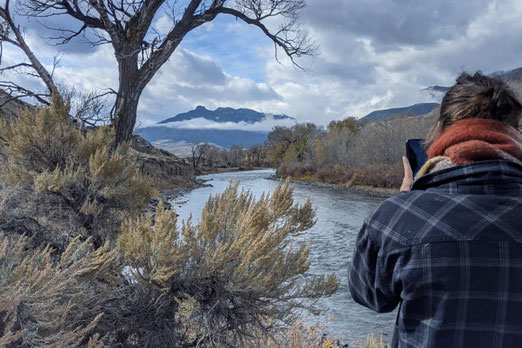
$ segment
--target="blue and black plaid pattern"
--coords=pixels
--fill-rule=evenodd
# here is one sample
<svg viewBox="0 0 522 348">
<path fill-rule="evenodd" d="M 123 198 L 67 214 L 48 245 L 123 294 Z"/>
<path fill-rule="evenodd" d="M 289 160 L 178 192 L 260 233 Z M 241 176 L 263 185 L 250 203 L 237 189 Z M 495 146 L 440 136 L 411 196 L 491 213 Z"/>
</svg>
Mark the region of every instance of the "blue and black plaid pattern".
<svg viewBox="0 0 522 348">
<path fill-rule="evenodd" d="M 399 194 L 383 202 L 365 222 L 358 236 L 349 276 L 350 290 L 355 301 L 378 312 L 389 312 L 400 305 L 391 347 L 522 347 L 522 166 L 503 160 L 491 160 L 450 168 L 424 176 L 415 182 L 411 192 Z"/>
</svg>

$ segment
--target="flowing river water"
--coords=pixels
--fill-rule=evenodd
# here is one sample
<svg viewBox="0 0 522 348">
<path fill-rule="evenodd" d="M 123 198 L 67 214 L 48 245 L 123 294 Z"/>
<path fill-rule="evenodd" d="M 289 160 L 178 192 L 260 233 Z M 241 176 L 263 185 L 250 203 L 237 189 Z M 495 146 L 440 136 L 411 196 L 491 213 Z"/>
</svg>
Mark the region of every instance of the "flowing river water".
<svg viewBox="0 0 522 348">
<path fill-rule="evenodd" d="M 347 281 L 347 272 L 351 259 L 357 234 L 364 220 L 383 199 L 368 197 L 326 187 L 319 187 L 302 183 L 295 183 L 294 200 L 301 203 L 310 197 L 313 207 L 317 208 L 317 223 L 301 237 L 311 243 L 311 266 L 308 272 L 312 274 L 318 274 L 335 272 L 340 280 L 340 290 L 331 297 L 319 300 L 318 305 L 322 313 L 317 316 L 309 314 L 303 319 L 310 324 L 317 323 L 325 327 L 326 331 L 334 337 L 342 337 L 342 342 L 351 342 L 364 339 L 371 334 L 378 336 L 382 335 L 385 340 L 390 342 L 396 315 L 396 311 L 384 314 L 378 314 L 355 303 L 350 296 Z M 240 188 L 250 189 L 257 198 L 261 193 L 272 191 L 279 182 L 270 179 L 274 173 L 273 169 L 223 173 L 206 175 L 199 177 L 212 186 L 195 189 L 172 202 L 180 219 L 186 219 L 192 213 L 194 224 L 198 221 L 203 207 L 209 196 L 222 192 L 231 181 L 240 180 Z"/>
</svg>

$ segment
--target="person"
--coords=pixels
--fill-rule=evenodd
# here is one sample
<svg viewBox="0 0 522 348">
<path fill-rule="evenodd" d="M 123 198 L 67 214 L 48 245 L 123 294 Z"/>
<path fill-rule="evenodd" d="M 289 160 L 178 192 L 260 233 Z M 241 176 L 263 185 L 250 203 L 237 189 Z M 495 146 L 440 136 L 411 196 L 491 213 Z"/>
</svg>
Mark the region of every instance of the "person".
<svg viewBox="0 0 522 348">
<path fill-rule="evenodd" d="M 501 80 L 477 73 L 471 76 L 463 72 L 445 95 L 441 103 L 439 120 L 428 135 L 428 160 L 413 180 L 407 159 L 403 158 L 406 175 L 400 193 L 384 201 L 364 223 L 358 235 L 349 273 L 349 288 L 354 301 L 378 312 L 389 312 L 399 306 L 391 347 L 522 347 L 522 137 L 518 129 L 522 107 L 513 91 Z"/>
</svg>

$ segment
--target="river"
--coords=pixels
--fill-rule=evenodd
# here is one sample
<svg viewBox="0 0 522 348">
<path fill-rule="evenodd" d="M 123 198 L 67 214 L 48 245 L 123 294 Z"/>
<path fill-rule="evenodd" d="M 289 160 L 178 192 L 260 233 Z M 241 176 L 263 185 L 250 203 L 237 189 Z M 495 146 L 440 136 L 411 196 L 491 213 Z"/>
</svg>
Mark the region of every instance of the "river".
<svg viewBox="0 0 522 348">
<path fill-rule="evenodd" d="M 340 290 L 331 297 L 322 299 L 317 303 L 322 313 L 316 316 L 310 314 L 304 319 L 308 323 L 318 323 L 325 326 L 327 332 L 336 337 L 342 337 L 342 341 L 349 342 L 366 338 L 369 334 L 382 335 L 386 341 L 390 341 L 397 312 L 378 314 L 355 303 L 350 296 L 347 283 L 347 271 L 352 255 L 357 234 L 364 220 L 382 200 L 341 191 L 331 188 L 295 183 L 294 198 L 297 202 L 304 202 L 309 196 L 313 206 L 317 208 L 317 224 L 302 237 L 311 243 L 311 261 L 310 274 L 318 274 L 335 272 L 340 280 Z M 274 175 L 274 170 L 264 170 L 233 172 L 206 175 L 198 177 L 213 186 L 195 189 L 171 202 L 182 220 L 193 214 L 193 223 L 197 223 L 203 207 L 209 196 L 223 191 L 231 181 L 240 180 L 240 187 L 251 190 L 255 196 L 273 190 L 278 182 L 268 178 Z"/>
</svg>

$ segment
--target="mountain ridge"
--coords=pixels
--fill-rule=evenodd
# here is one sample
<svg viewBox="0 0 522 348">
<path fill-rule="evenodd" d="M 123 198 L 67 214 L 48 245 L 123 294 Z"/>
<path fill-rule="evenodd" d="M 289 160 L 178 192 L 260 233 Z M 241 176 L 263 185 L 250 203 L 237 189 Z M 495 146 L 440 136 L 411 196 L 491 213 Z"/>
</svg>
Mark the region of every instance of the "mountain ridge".
<svg viewBox="0 0 522 348">
<path fill-rule="evenodd" d="M 405 117 L 417 115 L 421 115 L 426 114 L 431 111 L 439 105 L 438 103 L 419 103 L 410 106 L 376 110 L 360 118 L 358 122 L 373 122 L 383 120 L 389 118 L 398 116 Z"/>
<path fill-rule="evenodd" d="M 217 123 L 231 122 L 238 123 L 243 122 L 251 124 L 253 123 L 260 122 L 269 116 L 276 120 L 295 120 L 295 118 L 283 114 L 279 115 L 262 113 L 248 108 L 240 108 L 236 109 L 229 107 L 219 107 L 214 110 L 210 110 L 203 106 L 199 105 L 194 109 L 184 113 L 177 114 L 177 115 L 158 122 L 158 124 L 187 121 L 197 118 L 203 118 L 210 121 L 219 122 Z"/>
</svg>

